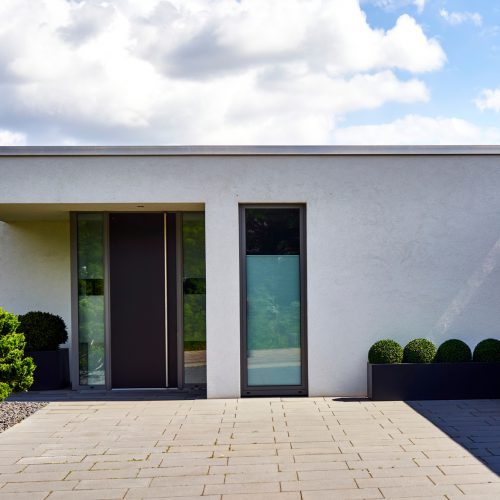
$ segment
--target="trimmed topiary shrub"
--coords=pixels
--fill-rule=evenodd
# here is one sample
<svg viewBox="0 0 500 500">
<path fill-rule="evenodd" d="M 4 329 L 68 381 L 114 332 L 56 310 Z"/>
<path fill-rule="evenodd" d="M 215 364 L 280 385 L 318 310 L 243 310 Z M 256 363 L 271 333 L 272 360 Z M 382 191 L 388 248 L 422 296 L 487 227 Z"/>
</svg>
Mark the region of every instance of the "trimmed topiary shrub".
<svg viewBox="0 0 500 500">
<path fill-rule="evenodd" d="M 33 311 L 19 316 L 20 325 L 18 330 L 24 333 L 26 341 L 26 351 L 51 351 L 58 350 L 60 344 L 65 343 L 68 337 L 66 326 L 63 319 L 59 316 L 50 313 L 37 311 Z"/>
<path fill-rule="evenodd" d="M 489 338 L 491 339 L 486 339 L 478 343 L 475 348 L 473 354 L 473 361 L 478 362 L 500 362 L 500 340 Z"/>
<path fill-rule="evenodd" d="M 450 363 L 459 362 L 470 362 L 472 359 L 472 354 L 471 350 L 468 345 L 464 342 L 458 339 L 451 339 L 442 343 L 439 347 L 436 354 L 435 361 L 438 362 L 446 362 Z"/>
<path fill-rule="evenodd" d="M 434 344 L 430 341 L 426 339 L 421 338 L 410 341 L 405 347 L 403 353 L 403 362 L 408 363 L 429 363 L 433 362 L 436 355 L 436 348 Z"/>
<path fill-rule="evenodd" d="M 403 349 L 395 340 L 385 339 L 384 340 L 380 340 L 374 343 L 371 347 L 368 354 L 368 362 L 374 364 L 390 364 L 401 363 L 403 358 Z"/>
</svg>

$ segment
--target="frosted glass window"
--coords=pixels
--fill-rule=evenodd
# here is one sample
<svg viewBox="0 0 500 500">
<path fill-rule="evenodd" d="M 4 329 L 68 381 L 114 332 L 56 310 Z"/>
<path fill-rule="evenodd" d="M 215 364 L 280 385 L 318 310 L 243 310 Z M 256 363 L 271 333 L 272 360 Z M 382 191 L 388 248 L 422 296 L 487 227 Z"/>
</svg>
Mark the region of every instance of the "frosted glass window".
<svg viewBox="0 0 500 500">
<path fill-rule="evenodd" d="M 248 386 L 288 386 L 301 385 L 301 301 L 300 260 L 300 210 L 296 208 L 249 208 L 245 210 L 246 272 L 246 302 L 247 380 Z"/>
</svg>

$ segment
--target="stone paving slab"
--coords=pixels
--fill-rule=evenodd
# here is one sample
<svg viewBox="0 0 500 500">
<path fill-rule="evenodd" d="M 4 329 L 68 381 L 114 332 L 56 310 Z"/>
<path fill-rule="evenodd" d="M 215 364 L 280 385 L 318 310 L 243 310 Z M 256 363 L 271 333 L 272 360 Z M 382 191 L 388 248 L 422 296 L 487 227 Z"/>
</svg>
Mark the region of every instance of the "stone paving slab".
<svg viewBox="0 0 500 500">
<path fill-rule="evenodd" d="M 371 499 L 387 498 L 500 499 L 500 401 L 374 402 L 326 398 L 276 398 L 217 400 L 190 399 L 180 400 L 147 399 L 139 400 L 68 400 L 54 401 L 27 419 L 0 434 L 0 500 L 126 499 L 159 498 L 230 500 L 274 500 Z"/>
</svg>

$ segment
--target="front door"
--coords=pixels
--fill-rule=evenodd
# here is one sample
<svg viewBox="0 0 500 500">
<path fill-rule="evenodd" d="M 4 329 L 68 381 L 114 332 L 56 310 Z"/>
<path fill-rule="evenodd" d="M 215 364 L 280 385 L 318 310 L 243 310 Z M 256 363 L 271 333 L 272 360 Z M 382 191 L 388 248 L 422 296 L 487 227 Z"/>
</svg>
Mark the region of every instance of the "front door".
<svg viewBox="0 0 500 500">
<path fill-rule="evenodd" d="M 111 384 L 113 388 L 162 388 L 167 386 L 166 348 L 165 265 L 165 213 L 112 213 L 109 218 L 109 251 L 111 350 Z"/>
</svg>

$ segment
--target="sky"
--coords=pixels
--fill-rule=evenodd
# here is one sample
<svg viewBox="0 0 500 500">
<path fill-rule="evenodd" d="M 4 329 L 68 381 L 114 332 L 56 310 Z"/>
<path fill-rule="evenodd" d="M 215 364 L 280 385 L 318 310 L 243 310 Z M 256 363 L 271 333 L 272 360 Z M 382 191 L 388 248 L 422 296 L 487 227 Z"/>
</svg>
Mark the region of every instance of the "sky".
<svg viewBox="0 0 500 500">
<path fill-rule="evenodd" d="M 0 0 L 0 145 L 215 145 L 500 144 L 500 1 L 494 0 L 61 0 Z"/>
</svg>

